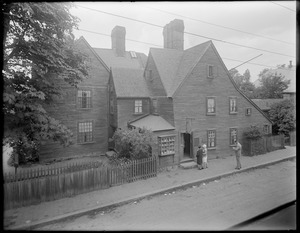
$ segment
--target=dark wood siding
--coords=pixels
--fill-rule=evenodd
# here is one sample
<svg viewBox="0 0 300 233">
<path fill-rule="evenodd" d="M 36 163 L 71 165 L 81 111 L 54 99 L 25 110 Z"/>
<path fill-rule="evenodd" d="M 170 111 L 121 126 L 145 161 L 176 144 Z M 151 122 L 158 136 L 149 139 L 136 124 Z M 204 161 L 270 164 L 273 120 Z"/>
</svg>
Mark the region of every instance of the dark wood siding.
<svg viewBox="0 0 300 233">
<path fill-rule="evenodd" d="M 127 122 L 132 120 L 136 118 L 149 113 L 150 111 L 150 99 L 148 98 L 140 98 L 136 97 L 138 98 L 117 98 L 118 124 L 118 128 L 127 128 Z M 142 100 L 142 111 L 144 111 L 140 114 L 135 114 L 134 112 L 135 100 Z"/>
<path fill-rule="evenodd" d="M 226 71 L 219 60 L 217 55 L 214 50 L 210 47 L 188 77 L 177 91 L 173 99 L 175 124 L 176 129 L 180 132 L 184 132 L 186 129 L 186 118 L 193 118 L 191 121 L 192 127 L 191 127 L 194 132 L 194 137 L 204 140 L 207 144 L 207 130 L 212 129 L 216 129 L 217 141 L 217 146 L 215 150 L 208 151 L 209 157 L 212 158 L 219 156 L 226 156 L 234 153 L 229 145 L 229 128 L 234 127 L 238 128 L 238 135 L 240 140 L 245 127 L 256 124 L 260 125 L 261 127 L 265 124 L 271 125 L 271 123 L 247 100 L 235 89 L 228 76 Z M 208 116 L 206 114 L 206 96 L 215 96 L 216 100 L 216 115 Z M 238 114 L 229 114 L 229 96 L 236 96 L 237 98 Z M 207 64 L 209 64 L 217 67 L 218 73 L 217 71 L 218 76 L 214 78 L 207 78 Z M 246 116 L 245 111 L 249 106 L 252 110 L 251 116 Z"/>
<path fill-rule="evenodd" d="M 166 94 L 161 80 L 153 59 L 151 55 L 151 53 L 148 58 L 148 62 L 146 68 L 146 70 L 151 70 L 152 75 L 152 79 L 146 78 L 147 86 L 148 84 L 150 95 L 153 96 L 166 96 Z"/>
<path fill-rule="evenodd" d="M 81 50 L 87 53 L 90 57 L 91 65 L 90 63 L 89 77 L 84 80 L 78 85 L 78 89 L 91 90 L 92 98 L 92 108 L 88 109 L 80 109 L 77 105 L 77 89 L 69 86 L 64 83 L 59 84 L 63 90 L 63 94 L 64 96 L 51 106 L 46 106 L 46 109 L 52 117 L 60 121 L 70 129 L 73 133 L 73 140 L 74 144 L 65 148 L 58 143 L 50 141 L 43 145 L 40 152 L 40 159 L 45 160 L 64 157 L 75 157 L 90 154 L 103 154 L 107 151 L 108 139 L 108 124 L 109 126 L 108 117 L 108 85 L 109 72 L 95 56 L 86 44 L 82 41 L 77 45 Z M 77 142 L 78 122 L 83 122 L 86 121 L 93 121 L 93 142 L 84 144 L 78 144 Z"/>
</svg>

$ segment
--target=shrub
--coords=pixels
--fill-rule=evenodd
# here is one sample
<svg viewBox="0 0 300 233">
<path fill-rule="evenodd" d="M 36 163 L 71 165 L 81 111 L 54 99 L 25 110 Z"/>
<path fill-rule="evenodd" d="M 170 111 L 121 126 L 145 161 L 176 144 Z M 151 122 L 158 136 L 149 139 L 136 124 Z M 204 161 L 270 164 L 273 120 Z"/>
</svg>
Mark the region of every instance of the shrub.
<svg viewBox="0 0 300 233">
<path fill-rule="evenodd" d="M 153 132 L 144 128 L 142 129 L 136 128 L 138 129 L 120 129 L 116 130 L 113 136 L 113 141 L 114 139 L 116 149 L 118 152 L 118 156 L 122 158 L 135 159 L 150 157 L 151 157 L 152 153 L 152 149 L 151 145 L 153 144 L 154 140 L 154 136 Z"/>
<path fill-rule="evenodd" d="M 263 134 L 261 130 L 258 126 L 251 126 L 247 128 L 244 132 L 244 134 L 243 132 L 245 138 L 253 140 L 260 140 L 258 139 L 262 138 Z"/>
</svg>

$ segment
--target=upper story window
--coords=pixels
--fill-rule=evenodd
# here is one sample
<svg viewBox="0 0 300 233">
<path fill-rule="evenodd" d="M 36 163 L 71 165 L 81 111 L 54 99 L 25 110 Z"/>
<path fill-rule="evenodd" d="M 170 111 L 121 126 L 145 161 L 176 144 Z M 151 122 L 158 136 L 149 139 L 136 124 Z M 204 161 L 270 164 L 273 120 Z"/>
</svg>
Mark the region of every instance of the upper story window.
<svg viewBox="0 0 300 233">
<path fill-rule="evenodd" d="M 142 113 L 142 100 L 135 100 L 135 108 L 134 113 Z"/>
<path fill-rule="evenodd" d="M 207 97 L 207 114 L 210 115 L 215 115 L 216 111 L 216 104 L 215 97 Z"/>
<path fill-rule="evenodd" d="M 208 148 L 212 148 L 216 147 L 216 130 L 207 130 L 207 143 L 208 141 L 207 146 Z"/>
<path fill-rule="evenodd" d="M 250 108 L 246 108 L 246 115 L 248 116 L 252 115 L 251 114 L 252 109 Z"/>
<path fill-rule="evenodd" d="M 236 114 L 237 112 L 237 97 L 229 97 L 229 113 L 232 114 Z"/>
<path fill-rule="evenodd" d="M 91 98 L 91 91 L 83 90 L 78 90 L 77 96 L 78 98 L 78 104 L 79 108 L 90 108 L 92 107 L 91 104 L 92 103 Z"/>
<path fill-rule="evenodd" d="M 78 123 L 78 143 L 83 143 L 92 142 L 93 140 L 93 122 L 91 121 L 85 121 L 87 122 L 82 122 Z"/>
<path fill-rule="evenodd" d="M 212 65 L 207 65 L 207 77 L 210 78 L 215 78 L 217 75 L 217 67 Z"/>
<path fill-rule="evenodd" d="M 157 113 L 157 102 L 158 104 L 157 99 L 152 99 L 153 111 L 154 114 Z"/>
<path fill-rule="evenodd" d="M 165 155 L 174 154 L 175 152 L 175 136 L 160 136 L 162 137 L 158 137 L 159 150 L 159 154 L 161 155 Z"/>
<path fill-rule="evenodd" d="M 234 145 L 236 140 L 237 140 L 238 132 L 237 128 L 230 128 L 230 145 Z"/>
<path fill-rule="evenodd" d="M 269 134 L 270 132 L 270 126 L 268 125 L 264 125 L 263 127 L 263 131 L 265 134 Z"/>
<path fill-rule="evenodd" d="M 152 70 L 150 69 L 146 69 L 145 72 L 145 78 L 149 80 L 149 81 L 153 81 Z"/>
</svg>

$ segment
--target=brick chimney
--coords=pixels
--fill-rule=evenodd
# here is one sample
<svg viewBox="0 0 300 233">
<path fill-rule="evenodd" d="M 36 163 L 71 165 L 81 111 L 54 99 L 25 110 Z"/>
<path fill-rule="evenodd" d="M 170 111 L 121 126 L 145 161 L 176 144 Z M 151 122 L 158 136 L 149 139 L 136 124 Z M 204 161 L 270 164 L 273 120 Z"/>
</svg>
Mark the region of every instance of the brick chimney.
<svg viewBox="0 0 300 233">
<path fill-rule="evenodd" d="M 163 30 L 164 44 L 164 48 L 168 48 L 172 49 L 183 50 L 184 48 L 184 24 L 183 20 L 175 19 L 165 26 Z"/>
<path fill-rule="evenodd" d="M 126 31 L 125 27 L 119 26 L 115 26 L 113 30 L 112 31 L 111 36 L 112 44 L 112 48 L 117 56 L 125 56 L 125 39 Z"/>
</svg>

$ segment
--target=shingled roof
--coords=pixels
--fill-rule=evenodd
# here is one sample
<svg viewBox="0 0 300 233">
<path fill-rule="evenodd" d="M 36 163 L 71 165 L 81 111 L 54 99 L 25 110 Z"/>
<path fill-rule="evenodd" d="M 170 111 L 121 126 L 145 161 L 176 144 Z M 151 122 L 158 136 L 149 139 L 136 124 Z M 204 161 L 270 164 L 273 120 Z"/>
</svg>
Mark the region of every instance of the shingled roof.
<svg viewBox="0 0 300 233">
<path fill-rule="evenodd" d="M 203 43 L 185 50 L 165 49 L 151 48 L 150 51 L 158 71 L 167 95 L 171 97 L 175 92 L 187 75 L 194 67 L 199 61 L 211 43 L 211 41 Z"/>
<path fill-rule="evenodd" d="M 173 130 L 176 128 L 173 126 L 160 116 L 152 115 L 148 115 L 146 116 L 138 119 L 129 123 L 129 125 L 140 128 L 145 128 L 150 130 L 154 132 L 156 131 Z"/>
<path fill-rule="evenodd" d="M 143 69 L 145 66 L 147 60 L 147 56 L 146 55 L 142 53 L 134 52 L 136 54 L 136 58 L 132 58 L 132 57 L 129 51 L 125 51 L 125 56 L 116 56 L 115 52 L 113 49 L 93 48 L 94 50 L 98 55 L 105 63 L 108 67 L 113 68 L 130 68 Z"/>
<path fill-rule="evenodd" d="M 117 97 L 149 97 L 149 94 L 145 80 L 143 76 L 144 70 L 142 69 L 119 68 L 118 68 L 113 68 L 112 71 L 113 78 Z"/>
</svg>

